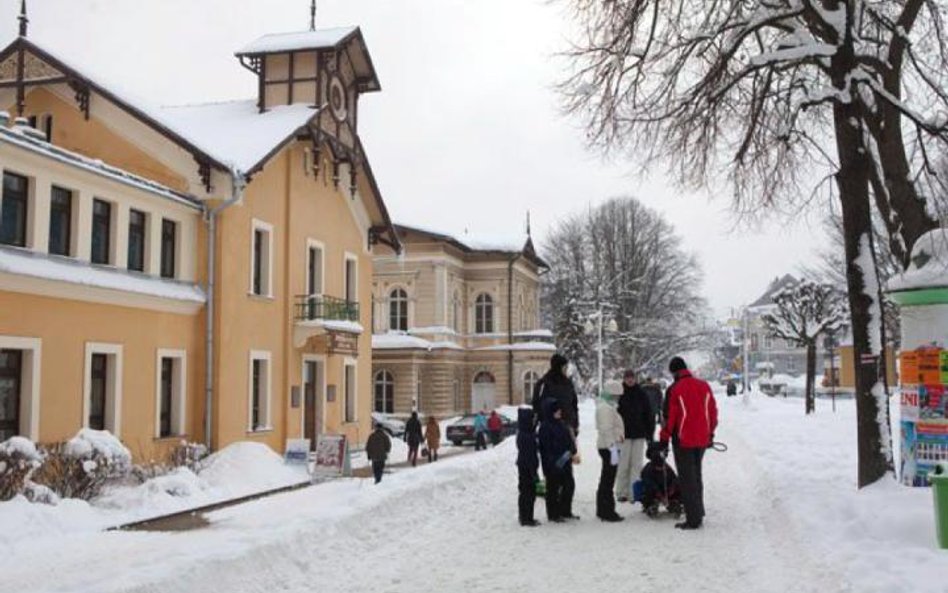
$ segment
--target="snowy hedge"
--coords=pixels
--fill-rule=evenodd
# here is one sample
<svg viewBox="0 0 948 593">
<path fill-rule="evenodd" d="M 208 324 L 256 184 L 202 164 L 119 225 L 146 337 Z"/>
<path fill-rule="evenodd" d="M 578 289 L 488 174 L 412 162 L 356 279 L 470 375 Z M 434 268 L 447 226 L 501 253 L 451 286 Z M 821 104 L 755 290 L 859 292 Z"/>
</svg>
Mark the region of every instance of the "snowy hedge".
<svg viewBox="0 0 948 593">
<path fill-rule="evenodd" d="M 131 455 L 127 448 L 109 432 L 89 429 L 82 429 L 75 437 L 66 442 L 53 445 L 48 448 L 46 458 L 36 475 L 35 481 L 39 484 L 46 486 L 60 496 L 67 498 L 91 499 L 97 496 L 108 481 L 126 476 L 131 470 Z"/>
<path fill-rule="evenodd" d="M 31 475 L 42 465 L 43 455 L 31 441 L 23 437 L 16 436 L 0 443 L 0 501 L 5 501 L 25 492 L 30 482 Z"/>
</svg>

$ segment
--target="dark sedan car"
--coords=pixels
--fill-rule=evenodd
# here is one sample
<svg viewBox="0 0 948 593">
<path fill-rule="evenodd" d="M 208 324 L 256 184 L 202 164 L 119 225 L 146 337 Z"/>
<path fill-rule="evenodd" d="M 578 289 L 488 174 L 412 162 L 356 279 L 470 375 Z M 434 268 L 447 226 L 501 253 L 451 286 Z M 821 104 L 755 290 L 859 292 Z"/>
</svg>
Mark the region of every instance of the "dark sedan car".
<svg viewBox="0 0 948 593">
<path fill-rule="evenodd" d="M 456 446 L 459 446 L 465 443 L 474 443 L 475 439 L 474 428 L 474 424 L 475 414 L 467 414 L 462 417 L 448 426 L 446 430 L 446 438 Z M 503 424 L 502 435 L 505 437 L 515 435 L 517 430 L 516 422 L 503 414 L 499 414 Z"/>
</svg>

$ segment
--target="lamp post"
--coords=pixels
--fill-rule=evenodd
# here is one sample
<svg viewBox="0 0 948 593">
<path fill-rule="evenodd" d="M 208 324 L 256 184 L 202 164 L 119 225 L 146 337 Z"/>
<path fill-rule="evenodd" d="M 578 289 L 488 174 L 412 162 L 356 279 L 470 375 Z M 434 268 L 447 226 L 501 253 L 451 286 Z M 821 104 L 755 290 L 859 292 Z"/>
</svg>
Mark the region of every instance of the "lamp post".
<svg viewBox="0 0 948 593">
<path fill-rule="evenodd" d="M 604 379 L 603 378 L 604 371 L 603 367 L 604 347 L 604 310 L 605 304 L 599 302 L 598 310 L 587 319 L 586 328 L 587 333 L 597 332 L 598 337 L 597 356 L 597 397 L 602 395 Z M 619 330 L 615 319 L 610 319 L 607 325 L 607 329 L 612 332 Z M 595 329 L 592 325 L 591 320 L 594 315 L 597 321 Z"/>
</svg>

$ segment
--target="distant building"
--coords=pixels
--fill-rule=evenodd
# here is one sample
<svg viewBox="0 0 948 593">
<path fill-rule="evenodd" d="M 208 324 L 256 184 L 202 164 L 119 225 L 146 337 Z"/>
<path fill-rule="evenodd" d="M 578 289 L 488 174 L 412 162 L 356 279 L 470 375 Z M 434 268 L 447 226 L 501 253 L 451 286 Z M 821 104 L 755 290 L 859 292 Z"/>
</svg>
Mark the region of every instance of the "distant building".
<svg viewBox="0 0 948 593">
<path fill-rule="evenodd" d="M 414 408 L 428 415 L 447 416 L 527 401 L 555 349 L 550 330 L 539 327 L 539 292 L 540 272 L 548 267 L 535 251 L 530 237 L 521 245 L 485 245 L 418 228 L 395 225 L 404 250 L 400 256 L 380 245 L 374 258 L 373 301 L 373 411 L 408 415 Z"/>
</svg>

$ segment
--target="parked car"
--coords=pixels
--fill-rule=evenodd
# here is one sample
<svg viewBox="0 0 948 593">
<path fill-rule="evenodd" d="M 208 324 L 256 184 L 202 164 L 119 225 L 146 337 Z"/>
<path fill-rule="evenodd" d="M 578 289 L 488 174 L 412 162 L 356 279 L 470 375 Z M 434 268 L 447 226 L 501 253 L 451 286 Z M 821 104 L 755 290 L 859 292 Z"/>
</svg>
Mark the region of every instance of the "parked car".
<svg viewBox="0 0 948 593">
<path fill-rule="evenodd" d="M 385 432 L 389 434 L 392 437 L 399 438 L 403 437 L 405 430 L 405 422 L 387 414 L 376 412 L 372 412 L 371 416 L 374 423 L 380 424 Z"/>
<path fill-rule="evenodd" d="M 465 443 L 475 443 L 474 425 L 474 421 L 476 414 L 467 414 L 462 417 L 448 426 L 446 430 L 446 439 L 456 446 L 460 446 Z M 499 413 L 503 424 L 502 435 L 505 437 L 515 435 L 517 431 L 516 422 L 503 414 Z"/>
</svg>

